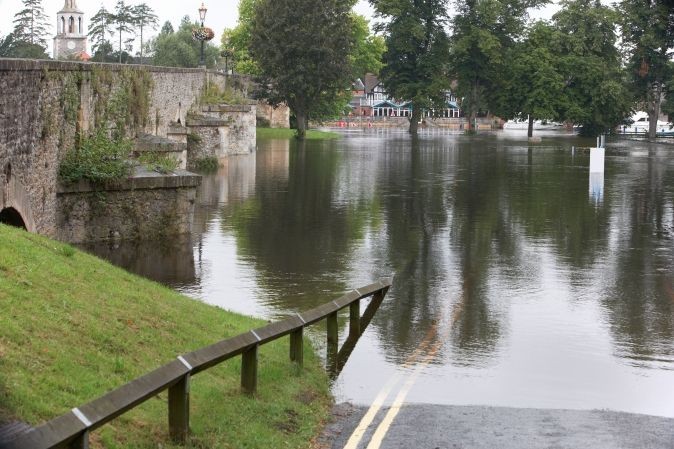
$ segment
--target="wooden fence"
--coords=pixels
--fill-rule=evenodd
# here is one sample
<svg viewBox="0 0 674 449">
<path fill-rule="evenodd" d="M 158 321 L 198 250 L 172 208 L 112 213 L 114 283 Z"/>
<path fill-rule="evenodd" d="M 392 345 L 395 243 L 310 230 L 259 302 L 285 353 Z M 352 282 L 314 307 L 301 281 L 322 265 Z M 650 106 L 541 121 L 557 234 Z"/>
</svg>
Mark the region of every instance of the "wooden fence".
<svg viewBox="0 0 674 449">
<path fill-rule="evenodd" d="M 377 282 L 353 291 L 331 302 L 281 321 L 264 326 L 189 353 L 90 402 L 24 433 L 2 447 L 8 449 L 89 448 L 89 433 L 148 400 L 168 388 L 168 413 L 169 435 L 177 443 L 185 443 L 189 432 L 189 385 L 191 376 L 238 355 L 242 355 L 241 384 L 244 394 L 254 394 L 257 385 L 258 347 L 286 335 L 290 336 L 290 360 L 302 366 L 303 360 L 303 329 L 322 320 L 327 319 L 327 355 L 328 365 L 333 373 L 338 371 L 354 347 L 355 343 L 371 320 L 391 285 L 391 279 L 383 279 Z M 349 334 L 341 351 L 338 351 L 338 311 L 349 306 Z M 361 299 L 373 297 L 362 316 L 360 312 Z"/>
</svg>

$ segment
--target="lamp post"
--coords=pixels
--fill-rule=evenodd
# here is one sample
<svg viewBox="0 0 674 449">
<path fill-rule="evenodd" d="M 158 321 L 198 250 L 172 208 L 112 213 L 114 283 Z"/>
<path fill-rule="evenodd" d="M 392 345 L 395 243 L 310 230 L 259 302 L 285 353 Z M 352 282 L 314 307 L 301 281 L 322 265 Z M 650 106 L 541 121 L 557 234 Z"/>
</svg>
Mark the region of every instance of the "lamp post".
<svg viewBox="0 0 674 449">
<path fill-rule="evenodd" d="M 207 9 L 202 1 L 202 4 L 198 11 L 199 11 L 199 14 L 201 22 L 201 27 L 203 28 L 204 27 L 204 23 L 207 10 Z M 200 67 L 205 67 L 204 54 L 204 40 L 201 40 L 200 62 Z"/>
<path fill-rule="evenodd" d="M 225 59 L 225 74 L 229 74 L 229 68 L 228 63 L 234 52 L 230 49 L 226 49 L 221 52 L 221 56 Z"/>
</svg>

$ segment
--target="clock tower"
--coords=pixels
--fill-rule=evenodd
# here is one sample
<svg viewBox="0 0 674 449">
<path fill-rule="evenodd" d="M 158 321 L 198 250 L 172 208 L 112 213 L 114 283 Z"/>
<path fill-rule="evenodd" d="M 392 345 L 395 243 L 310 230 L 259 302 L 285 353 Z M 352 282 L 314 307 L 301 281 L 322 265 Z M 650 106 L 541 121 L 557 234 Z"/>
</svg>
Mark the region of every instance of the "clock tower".
<svg viewBox="0 0 674 449">
<path fill-rule="evenodd" d="M 65 0 L 64 7 L 57 14 L 57 34 L 54 40 L 54 59 L 81 59 L 86 56 L 87 38 L 84 32 L 84 14 L 77 6 L 75 0 Z"/>
</svg>

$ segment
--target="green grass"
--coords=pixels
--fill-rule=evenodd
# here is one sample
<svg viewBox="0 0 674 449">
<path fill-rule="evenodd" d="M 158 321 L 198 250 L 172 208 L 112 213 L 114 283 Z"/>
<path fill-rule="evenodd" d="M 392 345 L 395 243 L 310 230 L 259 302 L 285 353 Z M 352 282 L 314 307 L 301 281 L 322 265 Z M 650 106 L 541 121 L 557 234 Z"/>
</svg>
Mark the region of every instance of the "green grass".
<svg viewBox="0 0 674 449">
<path fill-rule="evenodd" d="M 262 321 L 230 313 L 185 297 L 157 284 L 140 278 L 66 245 L 0 224 L 0 422 L 18 419 L 35 425 L 69 411 L 187 352 L 262 325 Z M 288 361 L 288 340 L 284 338 L 260 348 L 258 395 L 253 399 L 239 393 L 240 357 L 235 358 L 194 377 L 191 386 L 191 438 L 189 448 L 307 448 L 326 416 L 331 402 L 327 377 L 315 353 L 305 343 L 305 367 L 300 369 Z M 172 448 L 167 435 L 167 391 L 94 432 L 91 438 L 93 448 Z"/>
<path fill-rule="evenodd" d="M 295 137 L 295 129 L 271 128 L 257 128 L 257 139 L 286 139 Z M 339 133 L 313 130 L 307 130 L 306 135 L 306 140 L 329 140 L 338 139 L 342 136 Z"/>
</svg>

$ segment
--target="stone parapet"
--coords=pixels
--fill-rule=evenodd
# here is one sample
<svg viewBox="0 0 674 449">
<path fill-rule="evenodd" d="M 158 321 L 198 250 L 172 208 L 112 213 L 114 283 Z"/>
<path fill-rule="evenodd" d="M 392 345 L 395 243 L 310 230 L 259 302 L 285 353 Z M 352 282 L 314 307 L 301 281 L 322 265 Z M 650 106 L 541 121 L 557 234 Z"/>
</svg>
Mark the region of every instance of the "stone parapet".
<svg viewBox="0 0 674 449">
<path fill-rule="evenodd" d="M 201 182 L 201 177 L 183 170 L 177 170 L 175 174 L 164 175 L 137 167 L 133 177 L 99 186 L 83 181 L 75 184 L 59 186 L 57 197 L 59 208 L 57 219 L 58 239 L 76 243 L 127 240 L 152 240 L 191 233 L 197 188 Z"/>
</svg>

